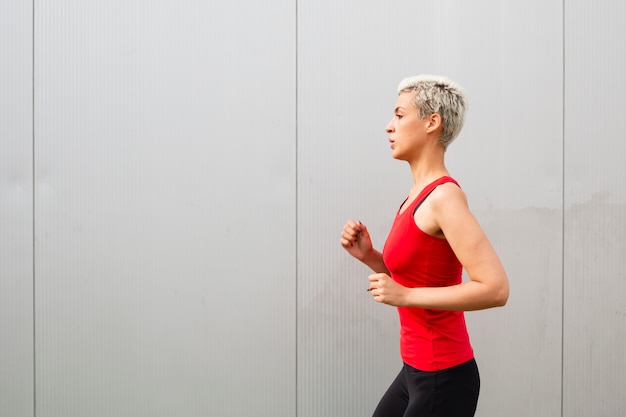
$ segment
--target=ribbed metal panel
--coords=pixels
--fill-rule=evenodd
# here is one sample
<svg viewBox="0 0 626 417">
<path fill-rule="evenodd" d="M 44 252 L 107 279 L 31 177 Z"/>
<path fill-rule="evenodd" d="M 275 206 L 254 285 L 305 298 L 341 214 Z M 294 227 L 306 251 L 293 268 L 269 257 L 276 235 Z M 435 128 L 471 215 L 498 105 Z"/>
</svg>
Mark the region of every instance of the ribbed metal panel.
<svg viewBox="0 0 626 417">
<path fill-rule="evenodd" d="M 400 366 L 396 311 L 373 302 L 365 290 L 369 272 L 340 249 L 339 231 L 349 216 L 366 222 L 377 246 L 381 248 L 395 211 L 411 184 L 408 168 L 390 158 L 384 127 L 391 116 L 397 81 L 415 73 L 443 73 L 459 81 L 470 93 L 470 110 L 464 131 L 447 153 L 448 167 L 468 194 L 470 204 L 502 258 L 511 279 L 511 297 L 507 308 L 466 314 L 482 377 L 482 389 L 477 416 L 616 416 L 624 414 L 626 330 L 625 277 L 621 267 L 626 231 L 623 147 L 619 112 L 625 107 L 623 3 L 616 0 L 589 5 L 570 1 L 533 1 L 514 4 L 492 0 L 423 2 L 237 1 L 224 3 L 191 1 L 21 2 L 10 0 L 0 4 L 0 339 L 0 416 L 86 417 L 95 416 L 368 416 Z"/>
<path fill-rule="evenodd" d="M 469 90 L 470 106 L 466 128 L 447 153 L 449 168 L 466 190 L 473 208 L 504 261 L 512 282 L 512 296 L 506 309 L 467 314 L 467 319 L 482 374 L 483 387 L 477 416 L 552 416 L 560 413 L 562 203 L 562 2 L 534 1 L 516 5 L 494 1 L 421 3 L 347 2 L 299 2 L 298 143 L 299 237 L 298 416 L 368 416 L 399 369 L 397 314 L 392 308 L 375 304 L 365 291 L 369 272 L 339 248 L 339 233 L 347 217 L 363 220 L 372 230 L 377 248 L 381 248 L 394 214 L 410 187 L 409 167 L 390 159 L 385 126 L 392 114 L 396 86 L 402 77 L 419 73 L 441 73 L 454 78 Z"/>
<path fill-rule="evenodd" d="M 561 409 L 562 249 L 562 170 L 563 148 L 562 113 L 562 2 L 558 1 L 502 2 L 467 3 L 464 15 L 468 22 L 466 51 L 467 71 L 470 106 L 465 134 L 449 150 L 450 169 L 458 172 L 470 204 L 505 265 L 511 285 L 511 294 L 506 308 L 465 314 L 482 377 L 477 416 L 559 416 Z M 471 34 L 476 26 L 482 26 L 477 31 L 481 38 Z"/>
<path fill-rule="evenodd" d="M 89 2 L 65 0 L 38 4 L 36 23 L 36 141 L 37 397 L 38 416 L 54 417 L 125 416 L 294 416 L 295 408 L 295 42 L 293 1 L 262 2 L 131 1 Z"/>
<path fill-rule="evenodd" d="M 33 416 L 34 408 L 33 305 L 33 271 L 32 134 L 32 44 L 33 40 L 32 3 L 18 0 L 0 1 L 0 416 L 23 417 Z"/>
<path fill-rule="evenodd" d="M 362 220 L 369 227 L 376 245 L 380 248 L 390 223 L 389 215 L 401 201 L 403 168 L 390 161 L 386 154 L 388 147 L 384 130 L 395 96 L 392 84 L 384 85 L 387 64 L 383 61 L 392 35 L 380 29 L 391 19 L 388 5 L 381 2 L 299 2 L 298 21 L 298 297 L 298 417 L 337 416 L 365 416 L 371 414 L 377 401 L 401 366 L 397 345 L 398 327 L 394 309 L 374 304 L 366 291 L 369 272 L 346 254 L 339 244 L 339 235 L 345 221 L 351 217 Z M 398 173 L 395 180 L 389 171 Z"/>
<path fill-rule="evenodd" d="M 624 255 L 626 251 L 626 172 L 623 161 L 626 151 L 623 116 L 626 105 L 625 55 L 626 33 L 623 23 L 626 12 L 626 3 L 615 0 L 595 3 L 566 1 L 565 12 L 565 157 L 565 251 L 564 370 L 564 415 L 609 417 L 626 415 L 626 364 L 623 359 L 626 348 L 626 274 L 624 270 Z"/>
</svg>

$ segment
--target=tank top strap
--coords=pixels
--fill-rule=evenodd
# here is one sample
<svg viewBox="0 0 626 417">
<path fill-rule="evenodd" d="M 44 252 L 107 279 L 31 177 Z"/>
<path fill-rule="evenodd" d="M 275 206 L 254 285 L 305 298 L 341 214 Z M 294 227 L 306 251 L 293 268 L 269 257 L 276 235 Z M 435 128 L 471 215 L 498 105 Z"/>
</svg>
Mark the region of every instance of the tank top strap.
<svg viewBox="0 0 626 417">
<path fill-rule="evenodd" d="M 417 197 L 408 209 L 415 215 L 415 212 L 430 194 L 440 185 L 446 183 L 451 182 L 460 187 L 457 181 L 453 178 L 449 176 L 443 176 L 434 181 L 429 184 L 419 193 Z"/>
</svg>

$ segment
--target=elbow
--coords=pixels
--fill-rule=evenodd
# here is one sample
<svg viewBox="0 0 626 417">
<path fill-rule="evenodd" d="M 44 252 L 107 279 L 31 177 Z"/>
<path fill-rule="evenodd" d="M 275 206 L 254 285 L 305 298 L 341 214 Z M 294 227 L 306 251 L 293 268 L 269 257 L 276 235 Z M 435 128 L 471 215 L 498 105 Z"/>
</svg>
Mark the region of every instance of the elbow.
<svg viewBox="0 0 626 417">
<path fill-rule="evenodd" d="M 497 307 L 502 307 L 506 305 L 508 301 L 509 295 L 509 287 L 507 279 L 505 275 L 502 279 L 493 280 L 490 284 L 484 286 L 483 301 L 481 309 L 485 309 Z"/>
<path fill-rule="evenodd" d="M 497 296 L 494 301 L 494 307 L 501 307 L 505 306 L 508 300 L 508 293 L 506 294 L 502 294 Z"/>
<path fill-rule="evenodd" d="M 494 303 L 494 307 L 501 307 L 505 306 L 508 300 L 509 296 L 509 287 L 508 282 L 505 277 L 503 284 L 499 286 L 497 290 L 494 295 L 493 301 Z"/>
</svg>

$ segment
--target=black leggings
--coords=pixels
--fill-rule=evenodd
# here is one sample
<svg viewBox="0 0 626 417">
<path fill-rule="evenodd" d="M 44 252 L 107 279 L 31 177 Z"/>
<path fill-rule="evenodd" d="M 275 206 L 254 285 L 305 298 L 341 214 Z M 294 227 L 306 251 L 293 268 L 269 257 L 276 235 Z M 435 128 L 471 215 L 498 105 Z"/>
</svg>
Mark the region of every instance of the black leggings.
<svg viewBox="0 0 626 417">
<path fill-rule="evenodd" d="M 372 417 L 474 417 L 480 388 L 480 381 L 478 369 L 475 360 L 473 359 L 460 365 L 434 372 L 421 371 L 405 364 L 400 372 L 380 401 Z"/>
</svg>

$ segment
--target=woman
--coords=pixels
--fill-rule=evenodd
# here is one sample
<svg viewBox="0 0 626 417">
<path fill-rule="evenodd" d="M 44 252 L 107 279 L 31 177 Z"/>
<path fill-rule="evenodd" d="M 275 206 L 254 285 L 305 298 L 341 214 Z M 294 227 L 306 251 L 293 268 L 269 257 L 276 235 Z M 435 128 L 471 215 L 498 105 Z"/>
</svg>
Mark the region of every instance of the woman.
<svg viewBox="0 0 626 417">
<path fill-rule="evenodd" d="M 446 148 L 456 137 L 463 126 L 466 100 L 463 90 L 451 80 L 441 76 L 420 75 L 405 79 L 399 84 L 394 116 L 386 128 L 394 158 L 408 162 L 413 178 L 413 186 L 398 211 L 382 252 L 374 250 L 366 225 L 348 220 L 341 234 L 341 244 L 350 254 L 370 267 L 375 273 L 369 276 L 369 291 L 375 301 L 398 307 L 401 328 L 400 349 L 404 366 L 381 400 L 373 417 L 408 417 L 412 416 L 461 417 L 474 415 L 478 398 L 480 381 L 464 318 L 464 311 L 483 309 L 505 305 L 509 294 L 508 280 L 500 260 L 468 206 L 466 196 L 445 167 L 444 158 Z M 462 282 L 462 268 L 467 270 L 469 281 Z"/>
</svg>

